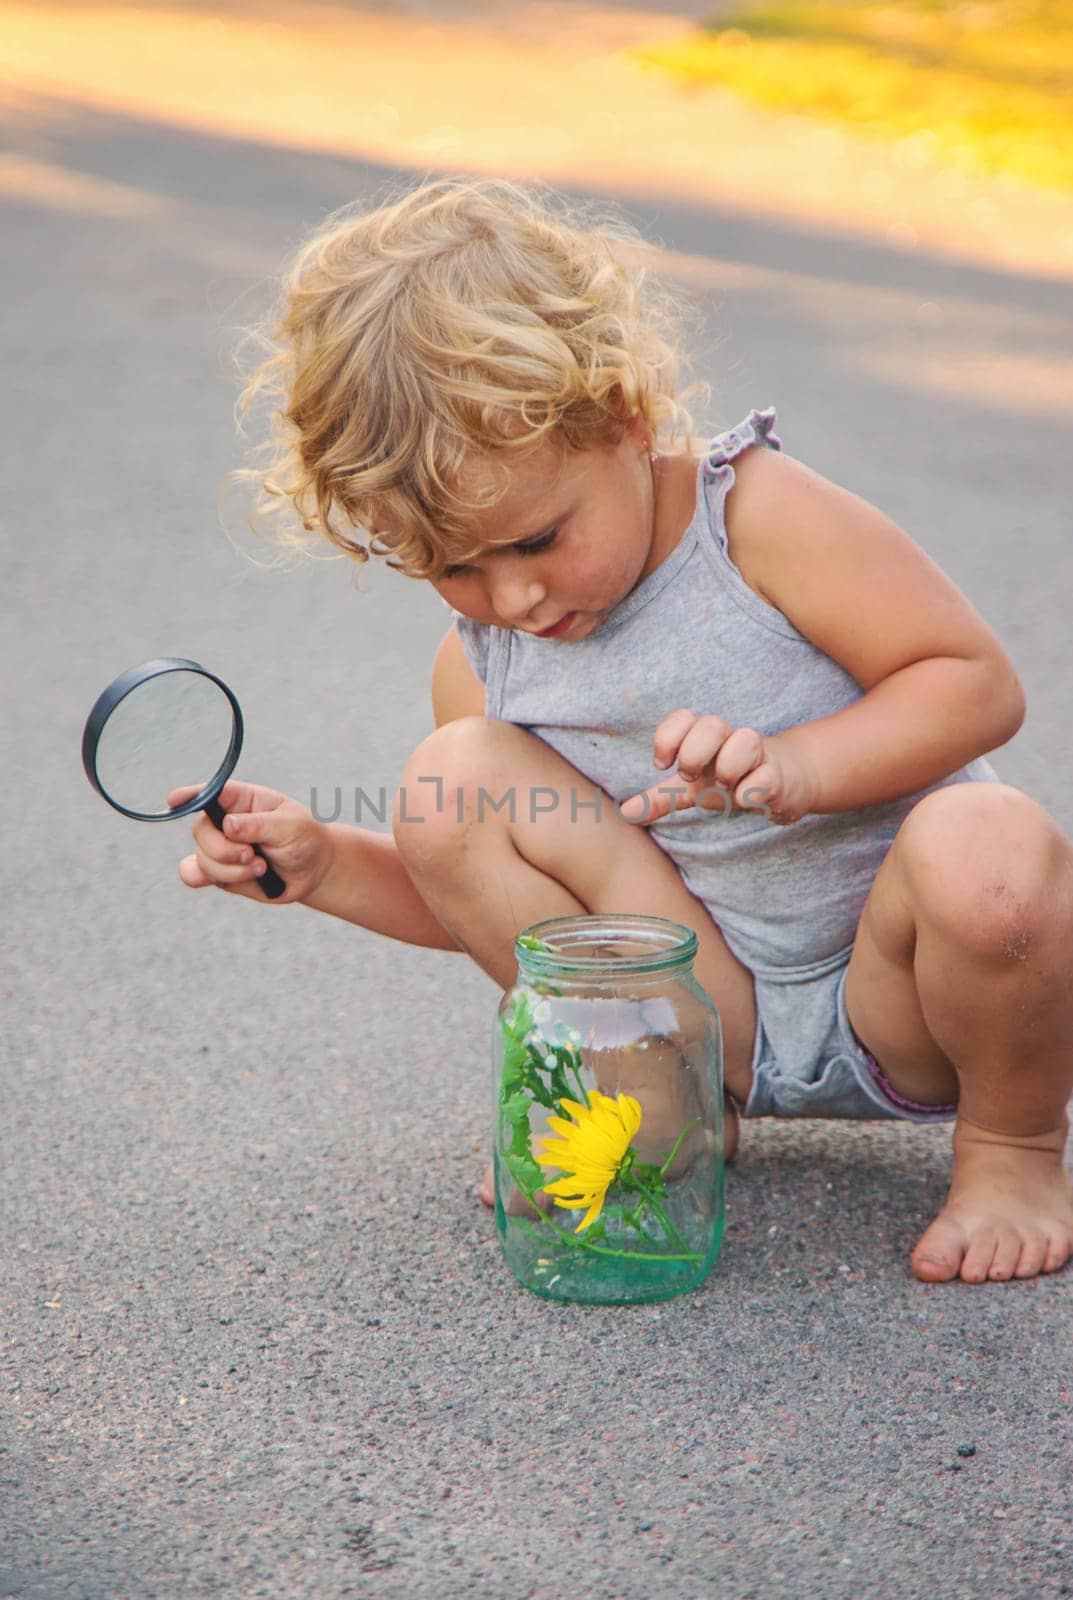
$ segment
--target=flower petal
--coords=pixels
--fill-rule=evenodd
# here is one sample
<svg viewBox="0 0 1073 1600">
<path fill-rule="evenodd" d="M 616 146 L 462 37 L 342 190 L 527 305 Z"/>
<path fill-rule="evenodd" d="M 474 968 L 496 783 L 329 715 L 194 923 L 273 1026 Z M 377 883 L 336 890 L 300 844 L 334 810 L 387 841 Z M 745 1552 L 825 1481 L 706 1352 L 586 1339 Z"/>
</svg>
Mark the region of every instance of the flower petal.
<svg viewBox="0 0 1073 1600">
<path fill-rule="evenodd" d="M 587 1114 L 588 1108 L 571 1100 L 563 1098 L 559 1100 L 560 1106 L 569 1114 L 579 1114 L 579 1116 L 583 1116 Z"/>
<path fill-rule="evenodd" d="M 635 1098 L 625 1094 L 620 1094 L 618 1098 L 622 1123 L 627 1135 L 627 1145 L 631 1142 L 641 1126 L 642 1118 L 642 1112 L 640 1104 Z"/>
<path fill-rule="evenodd" d="M 581 1194 L 562 1197 L 555 1197 L 555 1204 L 566 1209 L 576 1210 L 585 1207 L 590 1207 L 595 1200 L 602 1206 L 603 1200 L 603 1195 L 595 1196 L 588 1194 Z"/>
<path fill-rule="evenodd" d="M 598 1217 L 603 1205 L 604 1193 L 593 1198 L 584 1217 L 575 1230 L 575 1233 L 579 1233 L 590 1226 L 593 1221 Z"/>
<path fill-rule="evenodd" d="M 576 1135 L 579 1130 L 577 1124 L 557 1116 L 551 1116 L 548 1120 L 548 1126 L 562 1136 L 568 1138 Z"/>
<path fill-rule="evenodd" d="M 600 1215 L 608 1189 L 617 1177 L 632 1138 L 641 1124 L 641 1106 L 635 1098 L 621 1093 L 614 1098 L 594 1089 L 587 1106 L 566 1098 L 559 1101 L 559 1110 L 568 1114 L 572 1121 L 563 1116 L 548 1117 L 548 1132 L 538 1145 L 536 1159 L 541 1166 L 558 1169 L 560 1175 L 542 1185 L 558 1206 L 571 1209 L 586 1207 L 586 1215 L 576 1231 L 582 1231 Z"/>
</svg>

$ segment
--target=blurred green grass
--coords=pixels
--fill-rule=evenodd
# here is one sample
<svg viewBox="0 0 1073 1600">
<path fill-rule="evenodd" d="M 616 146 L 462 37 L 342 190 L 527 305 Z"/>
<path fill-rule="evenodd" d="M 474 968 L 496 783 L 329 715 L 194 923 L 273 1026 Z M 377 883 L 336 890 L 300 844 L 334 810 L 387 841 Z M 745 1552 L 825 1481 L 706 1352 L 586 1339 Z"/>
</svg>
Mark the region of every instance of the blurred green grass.
<svg viewBox="0 0 1073 1600">
<path fill-rule="evenodd" d="M 631 52 L 634 58 L 691 86 L 719 84 L 763 105 L 847 125 L 860 134 L 884 140 L 908 140 L 921 167 L 934 161 L 989 175 L 1005 174 L 1040 187 L 1073 192 L 1073 5 L 1066 0 L 893 0 L 865 5 L 856 0 L 757 0 L 732 6 L 701 31 L 663 46 L 647 46 Z"/>
</svg>

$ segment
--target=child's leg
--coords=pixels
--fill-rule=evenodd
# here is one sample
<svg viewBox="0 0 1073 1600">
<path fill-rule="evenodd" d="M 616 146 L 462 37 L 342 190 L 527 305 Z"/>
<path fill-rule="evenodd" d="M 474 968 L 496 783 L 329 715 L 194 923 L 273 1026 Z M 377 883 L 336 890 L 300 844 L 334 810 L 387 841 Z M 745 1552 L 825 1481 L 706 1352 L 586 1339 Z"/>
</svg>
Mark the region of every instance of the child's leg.
<svg viewBox="0 0 1073 1600">
<path fill-rule="evenodd" d="M 928 1281 L 1026 1277 L 1061 1267 L 1073 1252 L 1073 1206 L 1062 1157 L 1068 1128 L 1067 1105 L 1073 1085 L 1073 846 L 1050 816 L 1030 798 L 1007 785 L 951 785 L 926 796 L 905 819 L 866 901 L 846 982 L 847 1011 L 854 1029 L 899 1093 L 924 1103 L 958 1102 L 952 1183 L 946 1205 L 918 1242 L 911 1259 L 915 1275 Z"/>
<path fill-rule="evenodd" d="M 394 836 L 411 877 L 435 915 L 490 977 L 505 990 L 516 980 L 513 940 L 520 928 L 546 918 L 589 912 L 630 912 L 669 917 L 693 929 L 699 939 L 694 973 L 719 1007 L 723 1029 L 725 1086 L 740 1104 L 748 1097 L 757 1027 L 752 973 L 734 957 L 705 907 L 687 889 L 676 867 L 645 830 L 621 820 L 612 802 L 547 744 L 515 725 L 483 717 L 467 717 L 445 724 L 419 746 L 406 767 L 395 810 Z M 726 1155 L 737 1145 L 737 1118 L 727 1106 Z M 481 1198 L 492 1201 L 487 1177 Z"/>
</svg>

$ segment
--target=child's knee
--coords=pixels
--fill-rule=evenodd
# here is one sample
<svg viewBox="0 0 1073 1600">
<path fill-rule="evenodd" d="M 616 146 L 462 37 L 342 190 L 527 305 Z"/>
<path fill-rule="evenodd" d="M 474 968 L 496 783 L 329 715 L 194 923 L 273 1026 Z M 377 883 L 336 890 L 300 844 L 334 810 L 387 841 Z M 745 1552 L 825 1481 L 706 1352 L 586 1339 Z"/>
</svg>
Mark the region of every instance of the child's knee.
<svg viewBox="0 0 1073 1600">
<path fill-rule="evenodd" d="M 456 857 L 463 843 L 469 850 L 479 838 L 491 838 L 516 819 L 518 789 L 513 774 L 518 770 L 509 747 L 518 743 L 511 735 L 533 738 L 524 731 L 485 716 L 462 717 L 439 727 L 416 748 L 406 764 L 393 807 L 392 830 L 399 852 L 411 864 L 430 865 L 437 859 Z M 479 834 L 473 835 L 474 824 L 480 824 Z"/>
<path fill-rule="evenodd" d="M 416 748 L 405 767 L 393 812 L 393 830 L 400 849 L 428 850 L 432 831 L 441 839 L 468 833 L 474 825 L 520 827 L 581 821 L 590 812 L 612 811 L 611 802 L 536 735 L 514 724 L 484 716 L 458 718 L 439 727 Z"/>
<path fill-rule="evenodd" d="M 1067 939 L 1073 907 L 1073 850 L 1053 819 L 1028 796 L 1006 785 L 975 784 L 950 785 L 926 796 L 906 818 L 895 842 L 907 878 L 907 893 L 915 918 L 978 956 L 1009 959 L 1010 950 L 1023 954 L 1030 944 L 1046 940 L 1061 899 L 1055 895 L 1056 884 L 1069 883 L 1061 939 Z"/>
</svg>

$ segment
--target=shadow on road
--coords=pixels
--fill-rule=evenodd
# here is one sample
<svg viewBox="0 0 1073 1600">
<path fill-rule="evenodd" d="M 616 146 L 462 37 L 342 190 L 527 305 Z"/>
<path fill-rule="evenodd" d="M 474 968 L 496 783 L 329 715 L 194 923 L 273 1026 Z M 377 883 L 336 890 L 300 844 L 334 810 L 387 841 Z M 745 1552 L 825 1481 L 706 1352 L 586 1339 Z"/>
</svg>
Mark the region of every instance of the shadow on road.
<svg viewBox="0 0 1073 1600">
<path fill-rule="evenodd" d="M 68 99 L 20 95 L 17 109 L 0 101 L 0 125 L 8 151 L 30 163 L 22 168 L 0 167 L 0 192 L 16 203 L 50 205 L 49 172 L 127 186 L 151 202 L 163 200 L 225 211 L 232 227 L 255 215 L 258 235 L 271 239 L 270 218 L 285 218 L 284 229 L 276 235 L 271 262 L 284 253 L 298 214 L 304 227 L 314 225 L 331 209 L 379 189 L 385 183 L 403 183 L 423 174 L 405 168 L 212 135 L 74 104 Z M 762 220 L 719 206 L 629 201 L 623 207 L 647 238 L 660 239 L 710 259 L 865 287 L 886 288 L 938 298 L 948 295 L 1037 312 L 1068 313 L 1069 285 L 1052 278 L 989 270 L 916 250 L 901 250 L 829 229 L 803 226 L 774 217 Z M 87 186 L 81 205 L 75 189 L 61 204 L 90 215 L 107 202 Z M 579 192 L 557 185 L 567 196 Z"/>
</svg>

